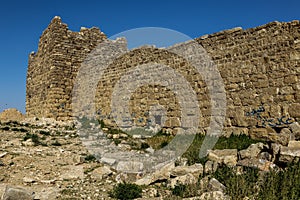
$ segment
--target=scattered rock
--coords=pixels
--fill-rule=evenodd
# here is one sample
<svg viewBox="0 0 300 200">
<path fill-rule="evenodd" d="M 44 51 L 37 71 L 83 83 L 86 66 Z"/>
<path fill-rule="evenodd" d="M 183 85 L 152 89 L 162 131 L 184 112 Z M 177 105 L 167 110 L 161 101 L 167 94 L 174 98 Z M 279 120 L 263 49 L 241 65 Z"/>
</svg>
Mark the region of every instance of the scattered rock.
<svg viewBox="0 0 300 200">
<path fill-rule="evenodd" d="M 172 180 L 171 178 L 170 184 L 171 188 L 174 188 L 176 185 L 181 184 L 187 185 L 190 184 L 196 184 L 198 180 L 198 178 L 197 178 L 192 174 L 189 173 L 187 174 L 173 178 Z"/>
<path fill-rule="evenodd" d="M 118 171 L 126 172 L 131 173 L 135 173 L 142 172 L 144 167 L 142 162 L 130 161 L 121 161 L 119 162 L 118 163 L 116 169 Z"/>
<path fill-rule="evenodd" d="M 176 163 L 173 162 L 169 163 L 156 170 L 154 173 L 146 175 L 146 176 L 140 179 L 135 182 L 138 185 L 149 185 L 155 182 L 159 181 L 168 180 L 170 177 L 171 171 L 175 168 L 175 164 Z"/>
<path fill-rule="evenodd" d="M 33 139 L 27 139 L 27 140 L 22 142 L 22 146 L 23 145 L 27 147 L 31 147 L 36 145 L 35 144 L 32 140 Z"/>
<path fill-rule="evenodd" d="M 196 163 L 190 166 L 178 166 L 174 168 L 170 174 L 170 175 L 174 177 L 181 176 L 188 174 L 188 173 L 193 175 L 196 179 L 197 178 L 202 174 L 203 174 L 203 168 L 202 164 L 198 163 Z"/>
<path fill-rule="evenodd" d="M 8 152 L 2 152 L 4 153 L 0 153 L 0 158 L 2 158 L 8 154 Z"/>
<path fill-rule="evenodd" d="M 57 196 L 59 192 L 59 189 L 58 189 L 54 187 L 48 187 L 46 188 L 41 191 L 35 192 L 35 194 L 34 199 L 37 200 L 53 200 L 57 199 Z"/>
<path fill-rule="evenodd" d="M 262 171 L 270 171 L 270 170 L 275 168 L 276 166 L 275 164 L 267 160 L 259 159 L 254 159 L 256 158 L 251 159 L 247 158 L 248 159 L 239 160 L 237 164 L 238 166 L 242 166 L 247 167 L 256 168 Z"/>
<path fill-rule="evenodd" d="M 264 144 L 262 143 L 254 143 L 256 144 L 252 144 L 246 149 L 239 151 L 239 155 L 241 159 L 250 158 L 256 158 L 261 151 L 264 148 Z"/>
<path fill-rule="evenodd" d="M 262 152 L 258 155 L 258 159 L 272 161 L 272 155 L 268 152 Z"/>
<path fill-rule="evenodd" d="M 299 160 L 300 156 L 300 148 L 286 147 L 282 146 L 280 150 L 279 161 L 284 162 L 290 163 L 291 162 L 298 158 Z"/>
<path fill-rule="evenodd" d="M 296 140 L 300 140 L 300 126 L 298 122 L 295 122 L 291 124 L 290 123 L 289 128 L 290 128 L 292 132 L 295 137 Z"/>
<path fill-rule="evenodd" d="M 36 182 L 36 180 L 32 178 L 28 177 L 24 177 L 23 180 L 24 183 L 32 183 Z"/>
<path fill-rule="evenodd" d="M 300 149 L 300 141 L 290 141 L 288 145 L 289 148 L 295 148 Z"/>
<path fill-rule="evenodd" d="M 107 166 L 102 166 L 104 167 L 100 167 L 95 169 L 91 172 L 91 176 L 101 180 L 108 177 L 109 176 L 113 174 L 113 171 Z"/>
<path fill-rule="evenodd" d="M 68 166 L 65 170 L 65 172 L 61 175 L 61 179 L 67 179 L 65 180 L 74 179 L 83 179 L 84 177 L 84 173 L 83 166 Z"/>
<path fill-rule="evenodd" d="M 112 158 L 110 158 L 102 157 L 100 161 L 107 164 L 111 166 L 115 164 L 116 162 L 116 160 Z"/>
<path fill-rule="evenodd" d="M 212 173 L 216 171 L 218 167 L 218 163 L 213 161 L 208 160 L 205 164 L 204 169 L 204 173 L 208 174 L 206 173 Z"/>
<path fill-rule="evenodd" d="M 250 130 L 249 134 L 252 139 L 263 140 L 272 141 L 272 142 L 281 144 L 285 146 L 287 145 L 290 139 L 290 135 L 289 133 L 285 134 L 278 133 L 273 129 L 269 127 L 265 128 L 254 128 Z"/>
<path fill-rule="evenodd" d="M 292 133 L 289 128 L 283 128 L 282 130 L 281 128 L 280 135 L 289 136 L 289 140 L 294 140 L 295 137 L 292 135 Z"/>
<path fill-rule="evenodd" d="M 2 199 L 3 200 L 33 200 L 34 198 L 33 194 L 30 192 L 24 189 L 25 188 L 11 186 L 7 186 L 3 196 Z"/>
<path fill-rule="evenodd" d="M 226 187 L 216 179 L 215 178 L 211 178 L 213 179 L 210 179 L 208 186 L 208 188 L 212 191 L 221 191 L 221 192 L 225 191 Z"/>
<path fill-rule="evenodd" d="M 224 149 L 222 150 L 210 150 L 208 153 L 208 158 L 209 160 L 217 162 L 218 164 L 222 164 L 222 163 L 228 166 L 235 166 L 237 162 L 237 149 Z"/>
<path fill-rule="evenodd" d="M 277 155 L 278 153 L 279 155 L 280 148 L 281 150 L 282 145 L 275 143 L 271 143 L 271 151 L 273 152 L 273 156 Z"/>
</svg>

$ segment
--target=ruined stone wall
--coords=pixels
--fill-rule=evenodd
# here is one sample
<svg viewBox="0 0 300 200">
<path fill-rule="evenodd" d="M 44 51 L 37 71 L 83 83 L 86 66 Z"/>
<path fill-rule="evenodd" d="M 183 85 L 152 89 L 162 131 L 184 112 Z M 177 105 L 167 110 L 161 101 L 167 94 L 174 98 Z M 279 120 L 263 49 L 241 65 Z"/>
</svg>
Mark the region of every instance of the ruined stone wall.
<svg viewBox="0 0 300 200">
<path fill-rule="evenodd" d="M 200 37 L 195 40 L 207 51 L 219 70 L 225 85 L 227 102 L 225 126 L 223 130 L 227 133 L 247 133 L 258 128 L 264 128 L 285 127 L 287 123 L 300 120 L 300 27 L 299 20 L 287 23 L 274 22 L 258 27 L 245 30 L 238 28 Z M 27 101 L 26 108 L 28 116 L 37 116 L 54 117 L 59 120 L 67 120 L 71 118 L 71 92 L 79 66 L 89 52 L 106 37 L 97 29 L 81 30 L 78 34 L 68 31 L 66 25 L 62 24 L 59 19 L 54 19 L 42 36 L 37 54 L 31 56 L 28 69 L 27 86 Z M 201 113 L 199 122 L 200 128 L 206 129 L 209 125 L 211 113 L 210 93 L 203 78 L 187 60 L 168 50 L 151 47 L 144 47 L 129 51 L 125 51 L 107 67 L 97 85 L 95 93 L 95 102 L 92 102 L 98 115 L 109 123 L 113 124 L 111 105 L 112 95 L 116 83 L 131 69 L 137 66 L 154 62 L 163 64 L 172 68 L 186 79 L 196 94 Z M 152 84 L 139 87 L 132 93 L 129 105 L 133 124 L 146 126 L 149 121 L 149 113 L 151 106 L 159 104 L 165 107 L 166 115 L 165 128 L 175 128 L 180 127 L 180 103 L 175 93 L 166 87 L 159 85 Z M 56 34 L 60 37 L 46 36 L 54 33 L 54 29 L 62 31 Z M 83 97 L 74 101 L 87 101 Z M 90 83 L 84 89 L 88 92 Z M 108 56 L 114 52 L 107 52 Z M 92 77 L 98 73 L 91 73 Z M 163 120 L 156 118 L 156 122 Z M 42 41 L 48 41 L 47 45 Z"/>
<path fill-rule="evenodd" d="M 27 75 L 26 96 L 26 115 L 29 117 L 42 117 L 53 118 L 57 120 L 69 120 L 72 115 L 71 104 L 71 95 L 73 87 L 73 83 L 77 73 L 78 69 L 86 56 L 97 44 L 106 38 L 105 34 L 101 32 L 98 28 L 93 28 L 89 29 L 83 28 L 78 32 L 73 32 L 69 30 L 66 24 L 62 23 L 60 17 L 55 17 L 51 22 L 40 38 L 39 45 L 37 53 L 30 53 Z"/>
<path fill-rule="evenodd" d="M 245 30 L 238 28 L 198 38 L 197 40 L 208 52 L 218 67 L 224 82 L 227 96 L 227 107 L 226 128 L 227 132 L 233 132 L 238 133 L 242 131 L 246 134 L 250 127 L 266 127 L 283 126 L 289 116 L 294 121 L 300 121 L 300 26 L 299 21 L 294 21 L 289 23 L 284 23 L 274 22 L 258 27 Z M 258 109 L 262 105 L 264 111 Z M 284 120 L 279 120 L 285 116 Z"/>
</svg>

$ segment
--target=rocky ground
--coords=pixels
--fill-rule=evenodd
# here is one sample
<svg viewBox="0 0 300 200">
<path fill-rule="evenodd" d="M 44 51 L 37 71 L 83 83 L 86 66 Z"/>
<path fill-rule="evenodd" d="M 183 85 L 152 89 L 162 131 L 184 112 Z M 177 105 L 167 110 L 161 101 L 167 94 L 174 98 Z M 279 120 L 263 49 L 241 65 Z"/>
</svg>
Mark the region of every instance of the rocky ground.
<svg viewBox="0 0 300 200">
<path fill-rule="evenodd" d="M 6 196 L 10 190 L 13 195 L 17 195 L 18 191 L 22 193 L 24 200 L 27 193 L 28 199 L 43 199 L 47 200 L 54 199 L 111 199 L 109 193 L 117 183 L 125 179 L 127 175 L 118 173 L 107 166 L 105 166 L 94 159 L 83 145 L 75 130 L 66 130 L 71 128 L 67 126 L 60 127 L 56 125 L 38 122 L 36 123 L 19 123 L 15 122 L 9 123 L 1 123 L 0 130 L 0 195 L 3 197 L 6 189 Z M 167 198 L 170 192 L 164 189 L 158 189 L 156 186 L 144 188 L 142 200 L 156 196 L 164 196 L 157 199 Z"/>
<path fill-rule="evenodd" d="M 168 164 L 154 173 L 146 176 L 139 177 L 135 174 L 127 174 L 123 172 L 119 172 L 112 168 L 97 161 L 94 156 L 90 154 L 82 142 L 73 126 L 43 119 L 23 119 L 19 122 L 1 122 L 0 129 L 0 196 L 4 199 L 83 199 L 111 199 L 110 192 L 119 182 L 133 182 L 138 185 L 142 185 L 142 199 L 183 199 L 172 194 L 176 185 L 180 184 L 192 186 L 190 197 L 184 199 L 231 199 L 225 193 L 225 186 L 216 179 L 211 177 L 202 175 L 216 170 L 218 166 L 225 165 L 238 168 L 244 166 L 256 168 L 263 172 L 281 169 L 276 163 L 287 163 L 300 157 L 300 142 L 295 140 L 300 134 L 300 127 L 298 123 L 293 124 L 289 129 L 289 133 L 293 135 L 294 139 L 289 139 L 286 145 L 273 142 L 266 143 L 256 143 L 243 150 L 232 149 L 214 150 L 210 151 L 207 157 L 209 159 L 204 163 L 198 163 L 188 166 L 184 159 Z M 122 135 L 111 135 L 108 137 L 120 139 Z M 125 144 L 120 140 L 117 144 Z M 271 140 L 281 140 L 277 137 Z M 197 179 L 202 176 L 201 181 Z"/>
</svg>

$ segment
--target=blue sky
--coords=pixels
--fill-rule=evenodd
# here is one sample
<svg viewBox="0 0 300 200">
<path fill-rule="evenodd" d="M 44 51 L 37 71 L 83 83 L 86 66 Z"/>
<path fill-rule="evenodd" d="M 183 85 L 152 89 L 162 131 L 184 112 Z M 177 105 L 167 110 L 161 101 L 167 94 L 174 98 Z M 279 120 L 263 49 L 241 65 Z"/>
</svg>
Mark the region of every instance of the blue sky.
<svg viewBox="0 0 300 200">
<path fill-rule="evenodd" d="M 14 107 L 25 113 L 25 108 L 26 72 L 29 52 L 37 50 L 39 37 L 54 16 L 58 15 L 62 17 L 63 22 L 67 23 L 69 28 L 74 31 L 79 31 L 80 27 L 90 27 L 95 26 L 99 28 L 109 37 L 124 31 L 135 28 L 146 27 L 159 27 L 171 29 L 182 33 L 192 38 L 198 37 L 202 35 L 217 32 L 222 30 L 240 26 L 245 29 L 257 26 L 273 21 L 288 21 L 300 19 L 300 0 L 289 0 L 281 1 L 277 0 L 263 1 L 256 0 L 246 1 L 230 1 L 172 0 L 132 0 L 80 1 L 74 0 L 70 1 L 56 0 L 39 0 L 17 1 L 11 0 L 1 2 L 0 11 L 0 40 L 1 44 L 0 53 L 0 67 L 1 71 L 0 80 L 0 111 L 10 107 Z"/>
</svg>

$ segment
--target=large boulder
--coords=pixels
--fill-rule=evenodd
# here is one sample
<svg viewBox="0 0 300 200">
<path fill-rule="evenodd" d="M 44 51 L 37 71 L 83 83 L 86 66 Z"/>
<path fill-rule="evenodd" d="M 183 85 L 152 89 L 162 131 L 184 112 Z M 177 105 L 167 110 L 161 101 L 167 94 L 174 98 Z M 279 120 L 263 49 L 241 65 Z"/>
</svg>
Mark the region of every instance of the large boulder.
<svg viewBox="0 0 300 200">
<path fill-rule="evenodd" d="M 25 119 L 25 117 L 21 112 L 14 108 L 10 108 L 8 109 L 7 109 L 0 113 L 0 121 L 3 122 L 15 121 L 19 122 Z"/>
</svg>

